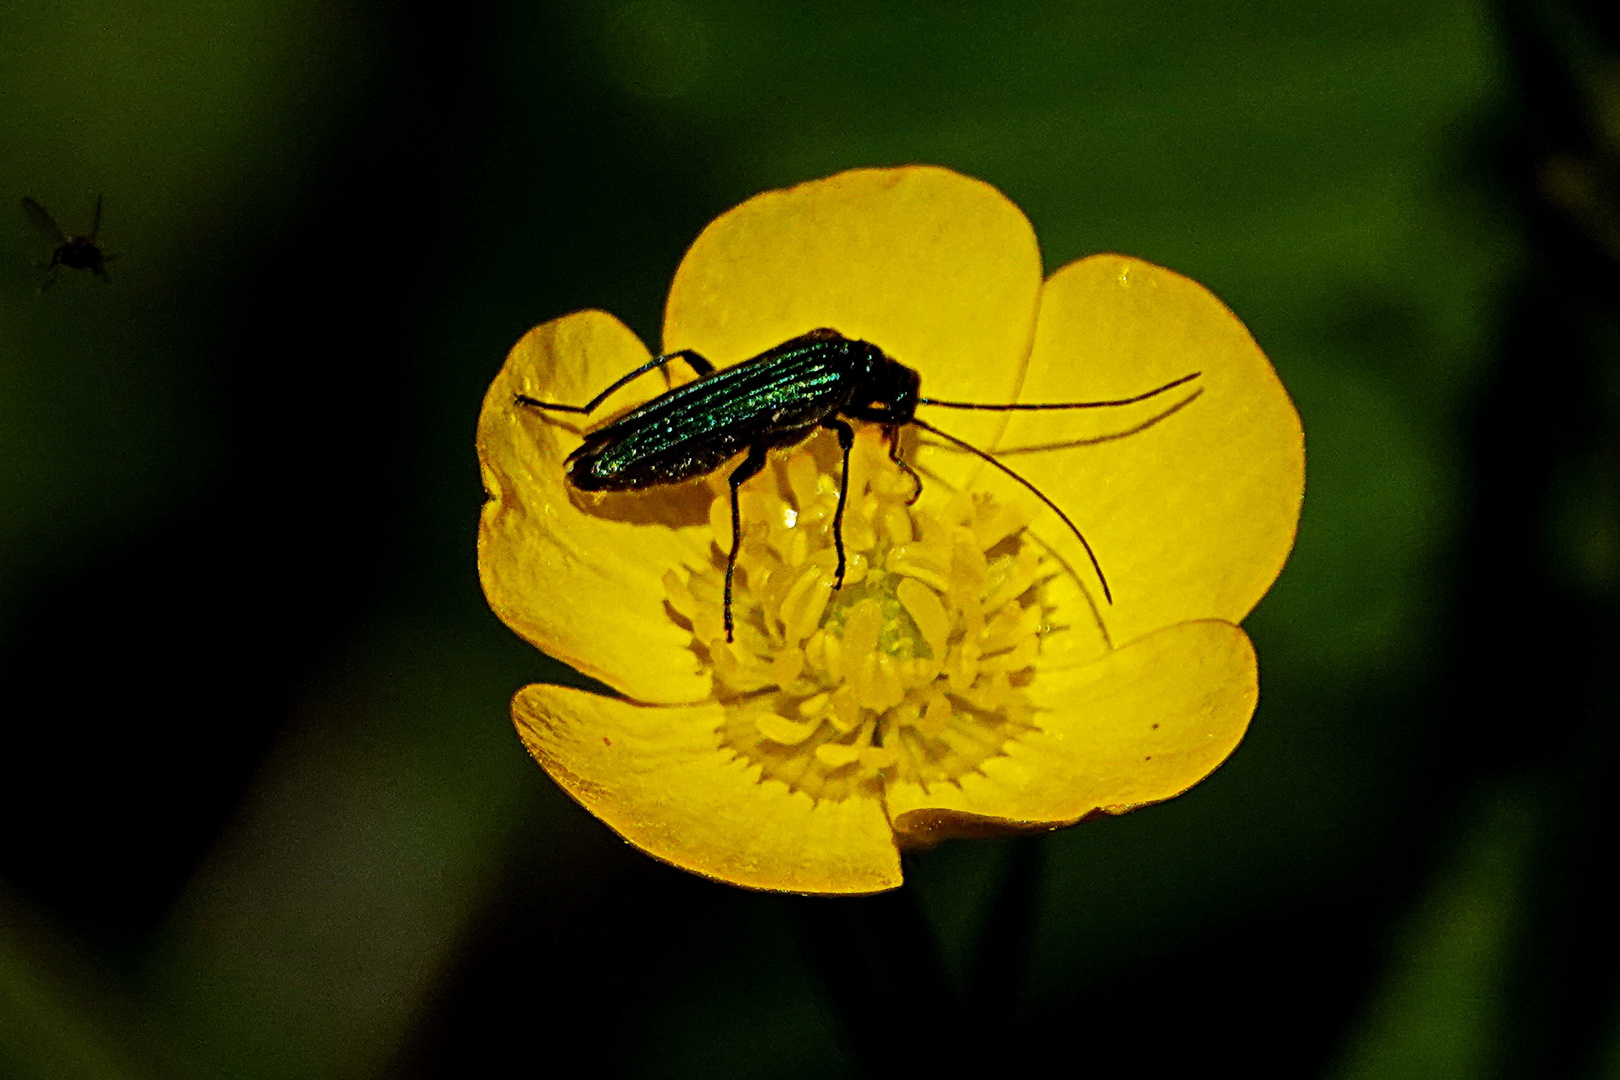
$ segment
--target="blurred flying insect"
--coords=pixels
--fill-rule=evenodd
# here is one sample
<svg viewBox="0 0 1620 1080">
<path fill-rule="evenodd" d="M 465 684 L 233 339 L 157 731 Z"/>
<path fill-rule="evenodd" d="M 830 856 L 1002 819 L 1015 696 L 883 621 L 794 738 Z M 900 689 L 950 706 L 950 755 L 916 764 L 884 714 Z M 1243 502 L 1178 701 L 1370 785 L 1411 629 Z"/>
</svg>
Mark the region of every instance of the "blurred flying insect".
<svg viewBox="0 0 1620 1080">
<path fill-rule="evenodd" d="M 41 291 L 56 282 L 59 267 L 90 271 L 105 281 L 109 280 L 105 264 L 117 256 L 103 252 L 97 240 L 102 214 L 102 197 L 98 194 L 91 231 L 84 235 L 67 236 L 47 210 L 34 198 L 25 195 L 21 200 L 22 206 L 30 221 L 42 237 L 54 247 L 50 260 L 38 264 L 51 275 L 40 286 Z"/>
</svg>

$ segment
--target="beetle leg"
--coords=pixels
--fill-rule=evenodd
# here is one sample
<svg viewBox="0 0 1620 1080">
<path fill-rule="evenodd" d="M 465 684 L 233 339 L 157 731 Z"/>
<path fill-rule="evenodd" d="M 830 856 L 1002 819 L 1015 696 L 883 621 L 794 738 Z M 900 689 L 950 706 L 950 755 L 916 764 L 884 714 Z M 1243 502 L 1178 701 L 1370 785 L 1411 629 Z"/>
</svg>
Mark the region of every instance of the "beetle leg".
<svg viewBox="0 0 1620 1080">
<path fill-rule="evenodd" d="M 732 525 L 732 543 L 727 564 L 724 595 L 724 623 L 728 644 L 734 640 L 734 624 L 732 610 L 733 578 L 741 541 L 740 516 L 738 494 L 741 484 L 761 471 L 767 462 L 768 443 L 759 442 L 750 446 L 747 456 L 741 464 L 731 473 L 729 478 Z"/>
<path fill-rule="evenodd" d="M 884 426 L 884 433 L 888 444 L 890 460 L 909 476 L 914 485 L 914 492 L 907 501 L 908 506 L 915 504 L 920 496 L 923 485 L 920 477 L 914 469 L 901 458 L 899 442 L 900 436 L 900 424 L 890 424 Z"/>
<path fill-rule="evenodd" d="M 660 359 L 667 363 L 677 359 L 683 359 L 700 378 L 712 374 L 715 369 L 713 363 L 709 361 L 700 353 L 693 349 L 685 349 L 661 355 Z"/>
<path fill-rule="evenodd" d="M 646 372 L 665 366 L 678 359 L 685 361 L 700 378 L 713 373 L 714 365 L 696 351 L 688 349 L 654 357 L 645 364 L 619 378 L 583 406 L 545 402 L 521 393 L 515 396 L 517 403 L 540 409 L 585 415 L 592 412 L 617 390 Z"/>
<path fill-rule="evenodd" d="M 678 359 L 684 360 L 700 378 L 715 371 L 712 363 L 694 350 L 687 349 L 654 357 L 645 364 L 623 376 L 593 398 L 583 409 L 587 413 L 593 411 L 618 389 L 643 374 L 655 368 L 661 368 Z"/>
<path fill-rule="evenodd" d="M 516 403 L 538 409 L 579 414 L 588 414 L 591 410 L 587 407 L 558 403 L 544 402 L 525 394 L 519 393 L 514 396 Z"/>
<path fill-rule="evenodd" d="M 836 432 L 842 453 L 842 475 L 838 501 L 836 506 L 834 520 L 834 536 L 837 561 L 834 590 L 841 589 L 846 569 L 846 559 L 842 533 L 842 521 L 848 494 L 850 453 L 854 442 L 854 429 L 846 422 L 833 416 L 822 425 Z"/>
</svg>

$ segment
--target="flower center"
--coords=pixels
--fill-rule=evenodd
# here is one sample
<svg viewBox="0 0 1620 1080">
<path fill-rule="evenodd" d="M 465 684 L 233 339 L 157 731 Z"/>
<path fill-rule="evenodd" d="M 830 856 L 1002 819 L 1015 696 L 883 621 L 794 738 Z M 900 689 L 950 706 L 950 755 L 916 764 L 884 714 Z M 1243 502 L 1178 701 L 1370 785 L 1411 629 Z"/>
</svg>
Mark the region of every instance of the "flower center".
<svg viewBox="0 0 1620 1080">
<path fill-rule="evenodd" d="M 735 641 L 726 642 L 723 617 L 724 568 L 731 537 L 728 490 L 720 477 L 710 517 L 716 541 L 711 566 L 664 576 L 669 604 L 714 668 L 717 697 L 729 707 L 720 734 L 722 744 L 772 778 L 818 799 L 877 793 L 889 777 L 927 785 L 956 782 L 1032 727 L 1033 707 L 1022 690 L 1033 680 L 1050 609 L 1043 596 L 1050 569 L 1024 529 L 1029 520 L 1016 508 L 979 493 L 911 507 L 912 481 L 889 462 L 882 440 L 863 430 L 851 455 L 850 484 L 843 524 L 847 566 L 842 589 L 833 590 L 836 555 L 833 532 L 842 463 L 824 447 L 795 449 L 747 484 L 739 495 L 743 535 L 734 584 Z"/>
</svg>

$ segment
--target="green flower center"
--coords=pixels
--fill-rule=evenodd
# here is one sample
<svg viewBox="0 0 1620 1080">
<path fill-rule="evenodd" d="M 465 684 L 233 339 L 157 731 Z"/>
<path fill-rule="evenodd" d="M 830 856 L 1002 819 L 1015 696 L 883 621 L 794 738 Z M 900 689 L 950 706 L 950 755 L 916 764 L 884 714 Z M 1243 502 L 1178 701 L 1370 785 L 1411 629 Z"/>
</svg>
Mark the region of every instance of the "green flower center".
<svg viewBox="0 0 1620 1080">
<path fill-rule="evenodd" d="M 744 487 L 740 501 L 743 535 L 734 588 L 735 641 L 726 642 L 722 611 L 725 557 L 730 545 L 729 495 L 718 485 L 711 521 L 716 539 L 710 566 L 665 577 L 669 603 L 713 668 L 717 697 L 729 707 L 718 735 L 722 745 L 759 769 L 761 780 L 777 780 L 818 800 L 877 795 L 888 778 L 930 785 L 956 782 L 1032 727 L 1033 709 L 1023 691 L 1034 677 L 1050 610 L 1042 594 L 1050 571 L 1018 510 L 984 495 L 955 494 L 942 502 L 910 507 L 911 481 L 890 463 L 879 439 L 857 439 L 843 526 L 847 565 L 842 589 L 833 590 L 836 559 L 832 531 L 839 482 L 837 457 L 822 464 L 809 449 L 794 450 Z"/>
</svg>

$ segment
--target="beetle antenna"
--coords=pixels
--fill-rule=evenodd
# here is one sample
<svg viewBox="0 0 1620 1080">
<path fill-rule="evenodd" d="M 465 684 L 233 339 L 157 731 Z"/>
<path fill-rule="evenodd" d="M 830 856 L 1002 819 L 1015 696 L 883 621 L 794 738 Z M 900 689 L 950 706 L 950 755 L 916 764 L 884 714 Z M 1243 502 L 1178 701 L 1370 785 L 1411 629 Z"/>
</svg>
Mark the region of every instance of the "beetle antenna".
<svg viewBox="0 0 1620 1080">
<path fill-rule="evenodd" d="M 923 404 L 951 408 L 993 411 L 1032 411 L 1100 408 L 1128 405 L 1147 400 L 1198 378 L 1202 372 L 1193 372 L 1145 393 L 1124 399 L 1082 402 L 996 404 L 969 403 L 921 397 L 917 399 L 918 404 Z"/>
<path fill-rule="evenodd" d="M 1091 546 L 1081 531 L 1061 508 L 1029 481 L 988 453 L 958 438 L 913 417 L 911 423 L 979 457 L 1007 475 L 1031 492 L 1056 514 L 1080 541 L 1102 586 L 1105 599 L 1111 605 L 1113 601 L 1108 583 L 1098 560 Z M 1190 376 L 1170 385 L 1177 385 L 1195 376 Z"/>
</svg>

